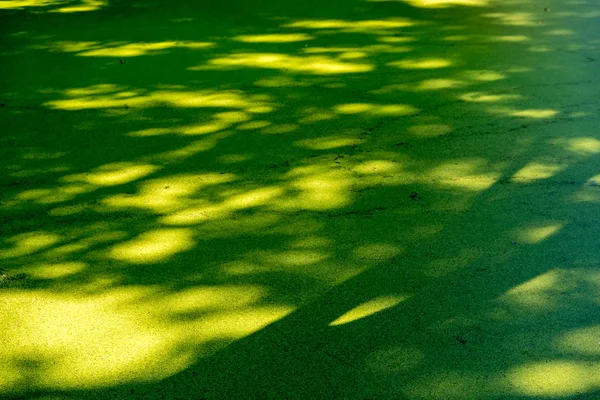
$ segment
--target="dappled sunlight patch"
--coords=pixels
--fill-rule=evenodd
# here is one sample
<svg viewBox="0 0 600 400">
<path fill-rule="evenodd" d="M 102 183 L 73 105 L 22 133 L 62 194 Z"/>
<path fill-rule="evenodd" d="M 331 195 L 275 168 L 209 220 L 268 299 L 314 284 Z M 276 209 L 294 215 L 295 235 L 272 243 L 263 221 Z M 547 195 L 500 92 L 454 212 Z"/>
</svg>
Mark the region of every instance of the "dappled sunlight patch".
<svg viewBox="0 0 600 400">
<path fill-rule="evenodd" d="M 537 180 L 548 179 L 555 175 L 566 167 L 565 165 L 544 163 L 538 162 L 531 162 L 515 173 L 511 179 L 511 180 L 522 183 L 528 183 L 533 182 Z"/>
<path fill-rule="evenodd" d="M 160 169 L 158 166 L 147 164 L 140 164 L 132 162 L 119 162 L 104 165 L 91 172 L 66 176 L 61 179 L 65 182 L 83 182 L 99 186 L 114 186 L 126 184 L 144 177 Z"/>
<path fill-rule="evenodd" d="M 237 123 L 241 123 L 249 120 L 252 118 L 250 114 L 240 111 L 230 111 L 213 114 L 213 119 L 206 122 L 172 127 L 150 128 L 129 132 L 127 136 L 137 137 L 160 136 L 170 134 L 193 135 L 204 135 L 224 130 Z"/>
<path fill-rule="evenodd" d="M 183 338 L 187 334 L 188 341 L 202 343 L 220 339 L 230 341 L 240 339 L 257 331 L 284 317 L 294 311 L 294 308 L 288 305 L 271 304 L 273 305 L 268 305 L 249 307 L 242 307 L 237 309 L 218 311 L 189 322 L 185 326 L 185 334 L 183 330 L 184 326 L 180 327 L 180 334 Z"/>
<path fill-rule="evenodd" d="M 191 71 L 211 69 L 261 68 L 312 74 L 321 75 L 355 73 L 367 72 L 374 69 L 374 65 L 363 63 L 351 63 L 325 56 L 305 56 L 303 57 L 278 53 L 238 53 L 210 60 L 206 65 L 190 68 Z"/>
<path fill-rule="evenodd" d="M 600 363 L 589 360 L 546 360 L 542 362 L 525 364 L 515 368 L 509 372 L 507 379 L 515 392 L 523 396 L 537 396 L 560 398 L 580 395 L 600 389 Z"/>
<path fill-rule="evenodd" d="M 504 35 L 500 36 L 492 36 L 486 39 L 492 42 L 500 42 L 515 43 L 519 43 L 526 42 L 531 40 L 528 36 L 520 35 Z"/>
<path fill-rule="evenodd" d="M 23 191 L 16 196 L 16 199 L 23 201 L 34 201 L 43 204 L 49 204 L 65 202 L 73 199 L 82 194 L 92 192 L 96 187 L 92 185 L 80 184 L 75 184 L 71 185 L 67 185 L 51 189 L 34 189 Z"/>
<path fill-rule="evenodd" d="M 408 43 L 417 41 L 417 38 L 408 36 L 380 36 L 376 38 L 376 40 L 383 43 Z"/>
<path fill-rule="evenodd" d="M 252 190 L 232 196 L 226 199 L 222 204 L 225 209 L 232 210 L 239 210 L 264 205 L 270 202 L 274 199 L 281 196 L 285 191 L 279 187 L 263 187 L 261 188 Z"/>
<path fill-rule="evenodd" d="M 409 4 L 414 7 L 423 8 L 430 8 L 434 9 L 439 8 L 444 8 L 460 6 L 483 7 L 489 5 L 489 0 L 366 0 L 372 2 L 405 2 Z"/>
<path fill-rule="evenodd" d="M 570 200 L 573 202 L 583 202 L 600 203 L 600 175 L 596 175 L 588 179 L 580 189 L 571 195 Z"/>
<path fill-rule="evenodd" d="M 95 11 L 100 9 L 108 5 L 108 0 L 81 0 L 80 4 L 73 5 L 59 8 L 49 11 L 51 12 L 62 13 L 69 13 L 84 12 Z"/>
<path fill-rule="evenodd" d="M 481 16 L 484 18 L 488 18 L 497 24 L 503 25 L 514 26 L 537 26 L 538 19 L 535 14 L 527 12 L 513 12 L 509 13 L 488 13 Z"/>
<path fill-rule="evenodd" d="M 180 292 L 167 293 L 160 287 L 131 286 L 114 289 L 103 285 L 103 293 L 55 294 L 48 291 L 11 290 L 0 292 L 0 309 L 7 310 L 19 309 L 19 313 L 0 312 L 0 339 L 5 345 L 0 347 L 0 393 L 10 395 L 23 390 L 52 390 L 91 389 L 121 385 L 125 383 L 144 382 L 163 379 L 187 368 L 197 359 L 214 351 L 214 341 L 230 342 L 252 333 L 290 313 L 294 309 L 283 305 L 257 305 L 267 293 L 262 287 L 253 285 L 227 285 L 221 286 L 189 288 Z M 23 369 L 27 362 L 31 362 L 27 370 Z M 211 348 L 202 346 L 211 343 Z"/>
<path fill-rule="evenodd" d="M 241 124 L 236 127 L 236 129 L 241 130 L 256 130 L 269 127 L 272 123 L 272 122 L 264 120 L 255 120 L 257 121 L 253 121 Z"/>
<path fill-rule="evenodd" d="M 242 35 L 234 37 L 233 40 L 245 43 L 291 43 L 311 40 L 315 38 L 314 37 L 305 33 L 288 33 L 286 34 L 281 33 L 277 34 L 248 35 Z"/>
<path fill-rule="evenodd" d="M 35 232 L 23 233 L 3 240 L 7 243 L 11 245 L 11 248 L 0 250 L 0 258 L 11 258 L 31 255 L 35 253 L 46 249 L 61 242 L 64 238 L 62 236 L 55 233 L 43 231 L 33 231 Z"/>
<path fill-rule="evenodd" d="M 507 107 L 493 106 L 488 108 L 488 112 L 495 114 L 503 115 L 513 117 L 525 118 L 530 119 L 546 119 L 554 117 L 560 113 L 556 110 L 548 109 L 534 109 L 518 110 L 513 108 Z"/>
<path fill-rule="evenodd" d="M 369 161 L 365 161 L 353 167 L 352 170 L 360 174 L 390 174 L 397 173 L 401 171 L 401 165 L 395 162 L 387 160 L 371 160 Z"/>
<path fill-rule="evenodd" d="M 343 147 L 348 147 L 356 144 L 361 140 L 354 138 L 345 137 L 337 136 L 329 136 L 325 137 L 315 138 L 302 140 L 294 143 L 297 146 L 315 150 L 326 150 L 338 148 Z"/>
<path fill-rule="evenodd" d="M 518 110 L 510 113 L 509 115 L 513 116 L 529 118 L 536 119 L 542 119 L 554 117 L 558 114 L 558 110 L 544 109 L 530 109 L 526 110 Z"/>
<path fill-rule="evenodd" d="M 106 197 L 101 202 L 111 208 L 128 208 L 130 207 L 150 210 L 157 213 L 167 213 L 187 205 L 191 198 L 203 189 L 233 181 L 236 175 L 228 174 L 208 173 L 210 174 L 186 174 L 174 175 L 145 181 L 140 185 L 138 193 L 133 195 L 125 194 L 118 194 Z"/>
<path fill-rule="evenodd" d="M 374 55 L 382 53 L 384 54 L 389 53 L 405 53 L 413 50 L 411 47 L 395 46 L 388 44 L 377 44 L 375 45 L 371 45 L 359 47 L 307 47 L 301 50 L 303 53 L 310 54 L 333 53 L 338 53 L 338 57 L 342 59 L 347 59 L 364 58 L 370 55 Z"/>
<path fill-rule="evenodd" d="M 600 356 L 600 325 L 594 325 L 575 329 L 563 334 L 555 340 L 554 344 L 556 348 L 564 352 L 584 356 Z"/>
<path fill-rule="evenodd" d="M 537 244 L 542 242 L 557 234 L 563 228 L 565 224 L 561 222 L 562 223 L 551 223 L 547 224 L 535 225 L 528 227 L 518 228 L 515 232 L 515 236 L 517 240 L 524 243 L 533 244 Z"/>
<path fill-rule="evenodd" d="M 509 290 L 501 297 L 501 301 L 519 309 L 523 309 L 529 312 L 541 313 L 553 311 L 560 305 L 561 295 L 565 291 L 573 289 L 577 283 L 577 277 L 562 270 L 558 269 L 554 269 L 547 272 L 517 286 Z"/>
<path fill-rule="evenodd" d="M 415 85 L 401 85 L 402 88 L 415 90 L 416 91 L 427 91 L 434 90 L 453 89 L 463 87 L 468 84 L 466 82 L 454 79 L 443 79 L 430 79 L 424 80 Z"/>
<path fill-rule="evenodd" d="M 389 295 L 387 296 L 382 296 L 374 298 L 356 307 L 340 316 L 329 324 L 331 326 L 343 325 L 349 323 L 374 315 L 383 311 L 394 307 L 409 298 L 411 296 L 403 295 Z"/>
<path fill-rule="evenodd" d="M 116 306 L 124 300 L 133 299 L 148 293 L 148 289 L 133 287 L 111 291 L 105 295 L 89 297 L 78 295 L 59 295 L 41 291 L 14 291 L 0 294 L 0 304 L 9 309 L 20 309 L 19 317 L 3 319 L 1 333 L 3 343 L 9 344 L 0 348 L 1 369 L 32 377 L 27 380 L 27 390 L 42 389 L 94 388 L 113 385 L 118 382 L 165 377 L 182 368 L 172 357 L 167 332 L 149 326 L 146 316 L 134 309 L 117 311 Z M 31 375 L 19 369 L 18 364 L 21 359 L 48 360 L 39 365 L 40 370 Z M 7 392 L 26 388 L 5 386 L 0 388 Z"/>
<path fill-rule="evenodd" d="M 409 59 L 392 62 L 387 64 L 389 65 L 403 69 L 412 70 L 418 70 L 437 69 L 446 68 L 452 65 L 452 62 L 449 60 L 438 58 L 425 58 L 421 59 Z"/>
<path fill-rule="evenodd" d="M 342 207 L 350 203 L 350 188 L 352 181 L 347 171 L 331 171 L 326 167 L 318 165 L 310 167 L 304 167 L 296 168 L 285 174 L 291 181 L 288 186 L 291 193 L 296 193 L 295 195 L 282 198 L 272 205 L 278 209 L 286 209 L 297 210 L 301 209 L 318 210 L 327 210 Z"/>
<path fill-rule="evenodd" d="M 369 354 L 365 360 L 365 366 L 368 371 L 376 373 L 393 374 L 407 372 L 420 366 L 426 359 L 425 355 L 422 351 L 415 347 L 396 346 L 375 351 Z"/>
<path fill-rule="evenodd" d="M 64 0 L 5 0 L 0 3 L 0 9 L 18 9 L 26 7 L 47 7 L 62 4 L 64 3 Z"/>
<path fill-rule="evenodd" d="M 202 286 L 187 288 L 165 296 L 159 296 L 152 300 L 150 305 L 155 313 L 175 316 L 190 313 L 194 313 L 244 307 L 258 303 L 268 294 L 266 289 L 260 286 L 254 285 L 221 285 L 219 286 Z"/>
<path fill-rule="evenodd" d="M 487 189 L 493 185 L 500 174 L 495 171 L 490 171 L 486 160 L 482 159 L 464 159 L 444 163 L 430 171 L 426 176 L 431 180 L 444 186 L 453 187 L 469 191 L 482 191 Z"/>
<path fill-rule="evenodd" d="M 51 100 L 42 105 L 54 109 L 73 110 L 121 108 L 125 110 L 129 108 L 142 108 L 162 106 L 167 106 L 179 108 L 242 108 L 249 112 L 272 112 L 272 107 L 266 104 L 268 99 L 262 95 L 247 96 L 241 91 L 224 91 L 202 90 L 196 91 L 182 90 L 159 90 L 151 92 L 134 91 L 113 85 L 95 85 L 87 88 L 68 89 L 64 91 L 65 96 L 71 98 L 59 100 Z M 119 92 L 126 92 L 128 97 L 122 97 Z M 86 93 L 89 88 L 90 92 Z"/>
<path fill-rule="evenodd" d="M 460 99 L 467 102 L 485 103 L 490 102 L 500 102 L 507 101 L 518 100 L 523 96 L 517 95 L 508 95 L 494 94 L 482 92 L 470 92 L 459 96 Z"/>
<path fill-rule="evenodd" d="M 108 253 L 109 257 L 115 260 L 136 264 L 143 264 L 163 262 L 177 254 L 184 252 L 193 248 L 195 244 L 193 237 L 193 231 L 185 228 L 173 229 L 158 229 L 146 232 L 126 242 L 113 246 Z"/>
<path fill-rule="evenodd" d="M 504 74 L 490 70 L 468 70 L 461 73 L 467 79 L 484 82 L 490 82 L 502 80 L 508 77 Z"/>
<path fill-rule="evenodd" d="M 600 153 L 600 140 L 593 137 L 574 137 L 576 138 L 562 139 L 556 139 L 552 141 L 552 143 L 560 146 L 567 150 L 580 155 L 586 156 Z"/>
<path fill-rule="evenodd" d="M 136 43 L 118 42 L 101 43 L 96 41 L 79 42 L 71 41 L 57 41 L 43 45 L 37 45 L 33 47 L 36 49 L 42 49 L 54 52 L 76 53 L 77 56 L 90 57 L 133 57 L 154 54 L 161 54 L 165 51 L 177 48 L 196 49 L 204 49 L 214 47 L 216 43 L 210 42 L 174 41 L 152 42 L 140 42 Z"/>
<path fill-rule="evenodd" d="M 453 131 L 453 128 L 448 125 L 438 124 L 425 124 L 419 125 L 412 126 L 408 128 L 408 132 L 413 135 L 419 137 L 433 137 L 442 136 L 447 134 Z"/>
<path fill-rule="evenodd" d="M 199 206 L 189 207 L 160 218 L 160 223 L 167 225 L 191 225 L 228 217 L 231 215 L 231 211 L 219 205 L 205 205 Z"/>
<path fill-rule="evenodd" d="M 301 20 L 283 25 L 284 28 L 302 28 L 320 30 L 334 30 L 344 32 L 362 33 L 371 34 L 380 34 L 385 31 L 414 26 L 417 23 L 408 19 L 390 18 L 391 19 L 371 20 L 363 20 L 355 21 L 336 19 L 312 20 Z"/>
<path fill-rule="evenodd" d="M 388 104 L 388 105 L 365 103 L 347 103 L 345 104 L 339 104 L 334 107 L 334 111 L 339 114 L 364 114 L 372 116 L 406 116 L 418 112 L 418 109 L 410 105 L 402 104 Z"/>
<path fill-rule="evenodd" d="M 257 254 L 264 263 L 273 267 L 281 268 L 294 267 L 300 267 L 317 264 L 329 258 L 327 254 L 321 251 L 303 249 L 301 250 L 293 250 L 278 252 L 268 252 Z"/>
<path fill-rule="evenodd" d="M 83 262 L 73 261 L 67 261 L 69 262 L 35 264 L 19 269 L 19 271 L 28 275 L 35 279 L 53 279 L 64 278 L 78 273 L 84 270 L 87 266 L 87 264 Z"/>
</svg>

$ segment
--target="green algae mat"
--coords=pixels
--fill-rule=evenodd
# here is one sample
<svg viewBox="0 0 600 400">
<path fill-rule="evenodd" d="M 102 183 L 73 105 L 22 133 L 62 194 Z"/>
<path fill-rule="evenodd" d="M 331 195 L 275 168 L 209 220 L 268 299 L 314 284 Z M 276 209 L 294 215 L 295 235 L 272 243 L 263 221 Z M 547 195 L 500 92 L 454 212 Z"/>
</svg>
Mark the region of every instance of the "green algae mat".
<svg viewBox="0 0 600 400">
<path fill-rule="evenodd" d="M 421 400 L 600 399 L 600 34 L 600 1 L 415 0 L 244 1 L 0 0 L 0 398 L 45 400 L 172 399 L 290 399 Z"/>
</svg>

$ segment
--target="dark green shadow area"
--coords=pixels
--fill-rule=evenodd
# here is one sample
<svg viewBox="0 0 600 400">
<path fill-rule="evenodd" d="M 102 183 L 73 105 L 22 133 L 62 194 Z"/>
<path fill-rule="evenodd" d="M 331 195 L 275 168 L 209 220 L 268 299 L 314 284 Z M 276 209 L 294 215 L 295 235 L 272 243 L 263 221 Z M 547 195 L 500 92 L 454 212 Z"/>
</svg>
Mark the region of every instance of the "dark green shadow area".
<svg viewBox="0 0 600 400">
<path fill-rule="evenodd" d="M 232 1 L 176 2 L 13 0 L 0 3 L 0 372 L 0 398 L 49 399 L 595 399 L 600 397 L 600 262 L 598 254 L 600 186 L 599 78 L 599 1 L 533 3 L 525 1 L 432 0 Z"/>
</svg>

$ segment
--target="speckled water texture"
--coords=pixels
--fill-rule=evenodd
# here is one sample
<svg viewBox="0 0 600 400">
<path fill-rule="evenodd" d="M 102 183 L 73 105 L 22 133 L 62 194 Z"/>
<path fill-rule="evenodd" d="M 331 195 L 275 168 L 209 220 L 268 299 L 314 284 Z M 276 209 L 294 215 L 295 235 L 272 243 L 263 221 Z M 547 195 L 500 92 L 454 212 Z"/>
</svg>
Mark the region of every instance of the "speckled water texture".
<svg viewBox="0 0 600 400">
<path fill-rule="evenodd" d="M 126 1 L 122 0 L 0 0 L 0 394 L 1 398 L 48 400 L 234 400 L 238 399 L 419 400 L 600 399 L 600 89 L 600 0 L 303 0 Z"/>
</svg>

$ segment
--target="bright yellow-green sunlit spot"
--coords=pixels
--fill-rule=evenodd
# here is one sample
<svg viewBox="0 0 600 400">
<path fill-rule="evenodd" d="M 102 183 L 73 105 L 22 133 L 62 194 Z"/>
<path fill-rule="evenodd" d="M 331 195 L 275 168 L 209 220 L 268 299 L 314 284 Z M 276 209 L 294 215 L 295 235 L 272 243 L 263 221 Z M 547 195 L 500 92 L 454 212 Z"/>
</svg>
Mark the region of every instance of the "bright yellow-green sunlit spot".
<svg viewBox="0 0 600 400">
<path fill-rule="evenodd" d="M 538 180 L 546 179 L 550 178 L 559 172 L 564 169 L 565 166 L 563 165 L 535 162 L 531 162 L 517 172 L 515 174 L 511 179 L 515 181 L 527 183 L 532 182 Z"/>
<path fill-rule="evenodd" d="M 260 301 L 267 293 L 262 287 L 250 285 L 229 285 L 214 287 L 195 287 L 171 293 L 163 291 L 160 286 L 128 286 L 115 289 L 101 283 L 113 281 L 108 277 L 99 277 L 96 287 L 104 289 L 98 295 L 56 294 L 49 291 L 10 290 L 0 292 L 0 366 L 0 395 L 17 393 L 23 390 L 23 377 L 27 377 L 26 390 L 76 390 L 118 386 L 130 382 L 145 382 L 163 379 L 189 367 L 200 357 L 215 352 L 214 342 L 230 342 L 252 333 L 288 314 L 292 309 L 286 306 L 261 306 Z M 35 376 L 19 362 L 25 355 L 40 367 Z"/>
<path fill-rule="evenodd" d="M 365 103 L 348 103 L 344 104 L 339 104 L 334 107 L 334 112 L 341 114 L 365 114 L 373 116 L 384 116 L 388 115 L 393 116 L 404 116 L 416 113 L 418 111 L 414 106 L 403 104 L 390 104 L 386 105 Z"/>
<path fill-rule="evenodd" d="M 489 102 L 498 102 L 514 100 L 517 100 L 522 97 L 519 95 L 503 95 L 491 94 L 483 92 L 469 92 L 471 93 L 466 93 L 458 97 L 462 100 L 469 102 L 480 102 L 484 103 Z"/>
<path fill-rule="evenodd" d="M 515 392 L 522 396 L 532 397 L 557 398 L 563 398 L 580 395 L 600 389 L 600 363 L 592 361 L 578 361 L 560 360 L 550 361 L 546 360 L 542 362 L 526 364 L 516 368 L 511 371 L 508 376 L 509 381 Z"/>
<path fill-rule="evenodd" d="M 0 3 L 0 9 L 15 9 L 27 7 L 44 7 L 56 5 L 63 2 L 59 0 L 6 0 L 1 2 Z"/>
<path fill-rule="evenodd" d="M 371 161 L 366 161 L 359 164 L 354 167 L 352 170 L 361 174 L 370 174 L 393 173 L 397 173 L 401 170 L 401 166 L 397 163 L 392 161 L 386 160 L 369 160 Z"/>
<path fill-rule="evenodd" d="M 536 119 L 542 119 L 554 117 L 558 114 L 558 111 L 549 109 L 531 109 L 527 110 L 523 110 L 515 111 L 509 114 L 512 116 L 522 117 Z"/>
<path fill-rule="evenodd" d="M 109 252 L 110 258 L 124 262 L 138 264 L 155 263 L 165 261 L 177 254 L 191 249 L 196 244 L 191 230 L 185 228 L 175 229 L 158 229 L 146 232 L 131 240 L 114 246 Z"/>
<path fill-rule="evenodd" d="M 113 186 L 125 184 L 142 178 L 158 170 L 159 167 L 148 164 L 138 164 L 130 162 L 115 163 L 107 164 L 98 168 L 91 172 L 67 176 L 62 179 L 66 182 L 83 182 L 99 186 Z"/>
<path fill-rule="evenodd" d="M 421 91 L 435 90 L 450 89 L 462 87 L 466 85 L 466 82 L 458 80 L 452 79 L 429 79 L 419 82 L 415 87 L 414 85 L 414 90 Z M 400 87 L 410 88 L 410 85 L 404 85 Z"/>
<path fill-rule="evenodd" d="M 547 272 L 507 291 L 501 300 L 513 306 L 533 312 L 540 313 L 554 310 L 558 305 L 560 292 L 568 289 L 571 284 L 570 279 L 563 271 L 555 269 Z"/>
<path fill-rule="evenodd" d="M 406 19 L 396 19 L 368 20 L 357 21 L 339 20 L 303 20 L 284 25 L 284 27 L 291 28 L 302 28 L 322 30 L 329 30 L 327 29 L 339 30 L 345 32 L 355 32 L 371 34 L 377 33 L 377 31 L 408 27 L 415 25 L 415 23 Z"/>
<path fill-rule="evenodd" d="M 405 300 L 410 296 L 382 296 L 370 300 L 345 313 L 329 324 L 331 326 L 336 326 L 345 324 L 359 320 L 393 307 Z"/>
<path fill-rule="evenodd" d="M 234 38 L 233 40 L 246 43 L 289 43 L 312 40 L 314 37 L 304 33 L 291 33 L 289 34 L 274 34 L 252 35 L 241 35 Z"/>
<path fill-rule="evenodd" d="M 356 73 L 367 72 L 374 69 L 374 65 L 363 63 L 355 63 L 345 62 L 338 59 L 325 56 L 307 56 L 303 57 L 285 54 L 275 53 L 239 53 L 223 57 L 210 60 L 207 65 L 189 68 L 192 70 L 219 69 L 255 68 L 274 69 L 285 71 L 321 75 Z"/>
<path fill-rule="evenodd" d="M 352 183 L 352 179 L 347 171 L 331 171 L 328 167 L 320 165 L 315 165 L 308 167 L 301 167 L 295 168 L 286 174 L 285 176 L 291 180 L 289 187 L 292 192 L 298 192 L 293 196 L 281 197 L 273 206 L 279 208 L 290 210 L 308 209 L 311 210 L 324 210 L 338 208 L 349 204 L 350 200 L 350 195 L 349 188 Z"/>
<path fill-rule="evenodd" d="M 262 261 L 268 265 L 275 266 L 278 268 L 282 267 L 286 268 L 301 267 L 316 264 L 328 258 L 325 252 L 313 250 L 291 250 L 277 253 L 273 252 L 259 254 Z"/>
<path fill-rule="evenodd" d="M 6 240 L 9 243 L 14 247 L 0 251 L 0 258 L 11 258 L 29 255 L 49 247 L 56 244 L 62 240 L 62 236 L 55 233 L 40 231 L 25 233 L 10 238 Z"/>
<path fill-rule="evenodd" d="M 464 159 L 445 163 L 433 169 L 429 174 L 430 179 L 442 185 L 452 187 L 458 188 L 469 191 L 481 191 L 487 189 L 493 185 L 500 174 L 494 171 L 486 171 L 486 160 L 478 159 Z"/>
<path fill-rule="evenodd" d="M 58 8 L 50 12 L 67 13 L 86 12 L 90 11 L 94 11 L 108 5 L 108 0 L 81 0 L 81 4 L 75 4 L 70 6 Z"/>
<path fill-rule="evenodd" d="M 82 262 L 70 261 L 72 262 L 55 263 L 41 264 L 37 264 L 22 268 L 20 271 L 28 275 L 37 279 L 57 279 L 73 275 L 84 270 L 87 264 Z"/>
<path fill-rule="evenodd" d="M 112 209 L 125 208 L 133 208 L 146 209 L 158 213 L 167 213 L 181 208 L 187 205 L 193 195 L 205 188 L 233 181 L 236 177 L 231 174 L 216 174 L 185 174 L 169 176 L 163 178 L 148 180 L 144 182 L 140 185 L 138 193 L 133 195 L 127 194 L 117 194 L 105 198 L 102 203 Z"/>
<path fill-rule="evenodd" d="M 356 144 L 360 141 L 356 138 L 352 138 L 333 136 L 328 136 L 319 138 L 307 139 L 296 142 L 295 143 L 298 147 L 303 147 L 315 150 L 325 150 L 343 147 L 351 146 Z"/>
<path fill-rule="evenodd" d="M 103 43 L 91 41 L 84 42 L 64 41 L 52 42 L 43 46 L 40 45 L 33 47 L 37 49 L 46 49 L 52 52 L 58 52 L 77 53 L 77 56 L 92 57 L 133 57 L 154 54 L 161 54 L 163 51 L 177 48 L 194 49 L 204 49 L 216 46 L 211 42 L 170 41 L 156 42 L 140 42 L 136 43 L 118 42 Z"/>
<path fill-rule="evenodd" d="M 462 6 L 483 7 L 488 4 L 489 0 L 366 0 L 372 2 L 405 2 L 409 4 L 414 7 L 423 8 L 444 8 L 456 6 Z"/>
<path fill-rule="evenodd" d="M 451 66 L 452 62 L 448 60 L 439 58 L 426 58 L 424 59 L 410 59 L 392 62 L 388 65 L 404 69 L 410 70 L 429 69 L 436 69 L 445 68 Z"/>
<path fill-rule="evenodd" d="M 593 356 L 597 357 L 600 356 L 600 325 L 595 325 L 576 329 L 562 335 L 555 342 L 555 346 L 564 352 L 586 356 Z"/>
<path fill-rule="evenodd" d="M 565 223 L 554 223 L 540 226 L 534 226 L 527 228 L 520 228 L 516 233 L 518 240 L 530 244 L 535 244 L 540 243 L 547 239 L 556 234 L 561 230 Z"/>
<path fill-rule="evenodd" d="M 222 91 L 202 90 L 198 91 L 178 90 L 159 90 L 152 92 L 139 92 L 138 96 L 125 98 L 118 96 L 120 92 L 132 90 L 114 85 L 96 85 L 87 88 L 69 89 L 64 92 L 68 99 L 54 100 L 44 103 L 48 108 L 71 110 L 115 108 L 141 108 L 167 105 L 172 107 L 191 108 L 214 108 L 218 107 L 229 108 L 240 108 L 250 112 L 269 112 L 273 109 L 265 103 L 267 99 L 263 96 L 245 96 L 241 91 Z"/>
<path fill-rule="evenodd" d="M 575 137 L 577 138 L 563 139 L 558 139 L 553 142 L 572 152 L 580 155 L 587 156 L 600 153 L 600 140 L 593 137 Z"/>
<path fill-rule="evenodd" d="M 96 186 L 83 184 L 73 184 L 51 189 L 34 189 L 23 191 L 16 196 L 17 199 L 25 201 L 34 201 L 43 204 L 48 204 L 64 202 L 74 199 L 81 194 L 88 193 L 94 190 Z"/>
<path fill-rule="evenodd" d="M 499 73 L 495 71 L 485 70 L 470 70 L 464 72 L 463 75 L 468 79 L 478 81 L 488 82 L 501 80 L 506 79 L 506 75 Z"/>
<path fill-rule="evenodd" d="M 522 35 L 506 35 L 502 36 L 493 36 L 488 39 L 489 41 L 494 42 L 502 42 L 517 43 L 526 42 L 530 40 L 530 38 L 526 36 Z"/>
<path fill-rule="evenodd" d="M 513 26 L 537 26 L 537 22 L 539 18 L 536 14 L 528 12 L 512 12 L 510 13 L 493 13 L 483 14 L 482 17 L 491 19 L 494 22 L 498 24 Z"/>
</svg>

